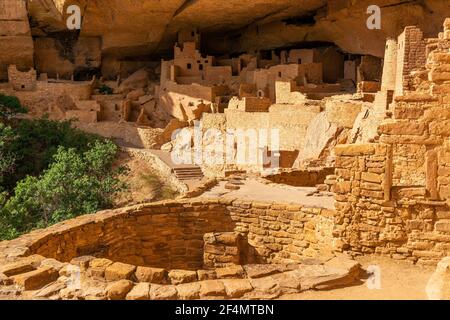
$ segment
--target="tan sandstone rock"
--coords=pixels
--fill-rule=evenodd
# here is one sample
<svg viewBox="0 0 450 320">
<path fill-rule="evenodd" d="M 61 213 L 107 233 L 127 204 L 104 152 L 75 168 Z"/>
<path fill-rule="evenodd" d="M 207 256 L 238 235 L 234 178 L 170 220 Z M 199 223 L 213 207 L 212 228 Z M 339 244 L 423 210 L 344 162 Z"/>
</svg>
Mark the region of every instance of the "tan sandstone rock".
<svg viewBox="0 0 450 320">
<path fill-rule="evenodd" d="M 161 268 L 157 268 L 147 267 L 138 266 L 136 270 L 135 275 L 138 281 L 141 282 L 146 282 L 158 284 L 166 284 L 168 281 L 168 274 L 166 270 Z"/>
<path fill-rule="evenodd" d="M 228 278 L 239 278 L 244 277 L 245 273 L 243 267 L 239 265 L 231 265 L 229 266 L 215 269 L 216 275 L 217 273 L 217 278 L 221 279 Z"/>
<path fill-rule="evenodd" d="M 126 299 L 127 300 L 149 300 L 150 298 L 150 284 L 145 282 L 144 282 L 136 284 L 133 289 L 127 294 Z"/>
<path fill-rule="evenodd" d="M 207 280 L 202 282 L 201 281 L 201 286 L 200 293 L 201 297 L 221 297 L 226 295 L 226 292 L 224 284 L 221 281 L 217 280 Z"/>
<path fill-rule="evenodd" d="M 181 270 L 172 270 L 168 274 L 172 284 L 176 285 L 179 284 L 192 282 L 197 281 L 197 272 L 195 271 Z"/>
<path fill-rule="evenodd" d="M 136 271 L 136 266 L 128 264 L 117 262 L 116 262 L 106 268 L 105 271 L 105 276 L 106 280 L 111 281 L 125 279 L 129 279 L 133 276 L 135 269 Z"/>
<path fill-rule="evenodd" d="M 226 291 L 228 297 L 233 298 L 239 298 L 243 296 L 244 294 L 253 290 L 253 288 L 249 280 L 247 279 L 226 279 L 222 280 L 223 285 L 224 284 Z"/>
<path fill-rule="evenodd" d="M 172 300 L 177 298 L 177 291 L 176 286 L 170 285 L 161 285 L 153 284 L 155 285 L 151 285 L 150 292 L 150 296 L 151 300 Z"/>
<path fill-rule="evenodd" d="M 113 300 L 123 300 L 132 289 L 134 285 L 131 281 L 127 280 L 119 280 L 119 281 L 109 284 L 106 289 L 108 299 Z"/>
<path fill-rule="evenodd" d="M 200 295 L 200 285 L 197 281 L 192 283 L 188 283 L 182 284 L 177 285 L 176 288 L 178 292 L 178 298 L 182 300 L 189 300 L 198 299 Z"/>
<path fill-rule="evenodd" d="M 48 284 L 56 280 L 59 276 L 58 272 L 54 269 L 50 267 L 43 267 L 36 270 L 14 276 L 13 277 L 14 283 L 26 290 L 34 290 L 39 289 Z"/>
<path fill-rule="evenodd" d="M 89 268 L 89 272 L 92 276 L 97 277 L 104 277 L 105 275 L 105 271 L 107 267 L 113 264 L 113 261 L 112 261 L 108 259 L 98 258 L 90 261 Z"/>
</svg>

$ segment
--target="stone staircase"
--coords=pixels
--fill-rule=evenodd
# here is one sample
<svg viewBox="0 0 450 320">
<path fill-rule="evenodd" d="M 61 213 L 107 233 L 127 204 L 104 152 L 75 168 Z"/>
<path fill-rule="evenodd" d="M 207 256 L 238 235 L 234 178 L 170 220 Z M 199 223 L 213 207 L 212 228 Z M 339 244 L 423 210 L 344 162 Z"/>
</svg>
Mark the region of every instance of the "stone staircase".
<svg viewBox="0 0 450 320">
<path fill-rule="evenodd" d="M 178 180 L 182 181 L 191 180 L 199 180 L 203 178 L 203 173 L 200 167 L 198 166 L 189 166 L 185 167 L 177 167 L 173 168 L 173 170 Z"/>
</svg>

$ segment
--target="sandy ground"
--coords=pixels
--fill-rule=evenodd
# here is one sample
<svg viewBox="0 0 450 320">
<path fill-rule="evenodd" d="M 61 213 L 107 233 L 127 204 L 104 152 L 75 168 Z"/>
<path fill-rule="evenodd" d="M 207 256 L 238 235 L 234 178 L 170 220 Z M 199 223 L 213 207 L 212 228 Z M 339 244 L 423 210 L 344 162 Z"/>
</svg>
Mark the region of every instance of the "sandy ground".
<svg viewBox="0 0 450 320">
<path fill-rule="evenodd" d="M 232 190 L 232 191 L 225 189 L 226 181 L 222 181 L 215 187 L 203 194 L 202 197 L 213 197 L 211 198 L 223 197 L 238 198 L 243 200 L 274 201 L 284 203 L 289 203 L 302 204 L 309 207 L 334 208 L 334 201 L 333 196 L 324 195 L 320 196 L 306 196 L 317 189 L 313 187 L 296 187 L 278 184 L 265 184 L 257 180 L 248 179 L 244 181 L 239 190 Z"/>
<path fill-rule="evenodd" d="M 381 285 L 379 289 L 369 289 L 367 280 L 363 279 L 361 283 L 354 286 L 330 290 L 331 291 L 309 291 L 297 294 L 287 295 L 283 296 L 282 299 L 289 300 L 422 300 L 427 299 L 425 288 L 429 279 L 435 268 L 433 267 L 425 267 L 413 265 L 405 261 L 398 261 L 386 257 L 374 256 L 364 256 L 357 259 L 366 270 L 368 266 L 379 266 L 381 278 Z"/>
</svg>

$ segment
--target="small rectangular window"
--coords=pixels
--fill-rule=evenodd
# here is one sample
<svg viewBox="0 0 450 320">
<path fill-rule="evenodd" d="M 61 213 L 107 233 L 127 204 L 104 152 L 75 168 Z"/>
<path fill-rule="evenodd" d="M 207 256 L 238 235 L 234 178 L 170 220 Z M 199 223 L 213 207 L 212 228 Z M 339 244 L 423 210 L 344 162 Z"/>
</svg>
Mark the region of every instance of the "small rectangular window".
<svg viewBox="0 0 450 320">
<path fill-rule="evenodd" d="M 189 71 L 192 67 L 191 63 L 188 63 L 187 65 L 187 69 L 189 69 Z"/>
</svg>

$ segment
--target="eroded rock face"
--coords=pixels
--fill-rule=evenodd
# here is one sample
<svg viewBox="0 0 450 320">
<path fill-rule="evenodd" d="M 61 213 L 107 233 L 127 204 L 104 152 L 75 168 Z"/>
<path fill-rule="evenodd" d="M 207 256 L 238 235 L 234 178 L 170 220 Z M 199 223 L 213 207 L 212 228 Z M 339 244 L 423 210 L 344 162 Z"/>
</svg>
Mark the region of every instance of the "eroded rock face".
<svg viewBox="0 0 450 320">
<path fill-rule="evenodd" d="M 33 42 L 31 36 L 30 28 L 28 20 L 26 4 L 26 0 L 2 0 L 0 3 L 0 80 L 7 80 L 7 66 L 10 64 L 15 64 L 20 69 L 33 67 Z"/>
<path fill-rule="evenodd" d="M 66 8 L 72 4 L 78 4 L 82 10 L 83 18 L 81 37 L 102 37 L 102 53 L 114 56 L 137 56 L 145 54 L 153 54 L 171 49 L 179 31 L 196 28 L 204 34 L 203 40 L 210 52 L 227 53 L 231 50 L 236 52 L 257 49 L 268 49 L 296 44 L 307 41 L 320 41 L 333 42 L 347 52 L 383 57 L 386 37 L 396 37 L 406 25 L 416 25 L 422 29 L 426 35 L 436 35 L 442 21 L 450 12 L 447 0 L 403 1 L 395 0 L 359 1 L 338 0 L 334 1 L 318 0 L 262 0 L 244 1 L 238 0 L 222 1 L 200 0 L 196 1 L 170 0 L 162 2 L 155 0 L 133 1 L 129 0 L 38 0 L 28 9 L 38 27 L 33 29 L 34 33 L 65 30 L 64 21 Z M 382 30 L 370 30 L 366 27 L 367 7 L 374 4 L 380 5 L 382 12 Z"/>
<path fill-rule="evenodd" d="M 374 1 L 279 0 L 262 0 L 244 1 L 238 0 L 222 1 L 200 0 L 196 1 L 170 0 L 166 1 L 148 0 L 137 1 L 125 0 L 6 0 L 0 4 L 0 67 L 0 79 L 6 79 L 6 68 L 8 64 L 16 64 L 20 70 L 32 67 L 34 55 L 37 71 L 68 78 L 72 75 L 82 80 L 100 72 L 111 79 L 131 67 L 123 61 L 132 61 L 131 65 L 148 66 L 150 61 L 159 61 L 162 56 L 169 56 L 179 33 L 196 29 L 201 32 L 204 51 L 215 55 L 302 45 L 307 42 L 322 43 L 333 43 L 346 52 L 354 54 L 367 54 L 383 58 L 386 37 L 397 37 L 406 25 L 415 25 L 422 29 L 426 37 L 436 36 L 445 17 L 450 16 L 450 8 L 447 0 L 401 1 L 397 0 L 381 0 L 375 1 L 382 9 L 382 30 L 369 30 L 366 25 L 367 9 Z M 74 4 L 80 6 L 82 17 L 82 28 L 80 32 L 67 30 L 67 7 Z"/>
</svg>

